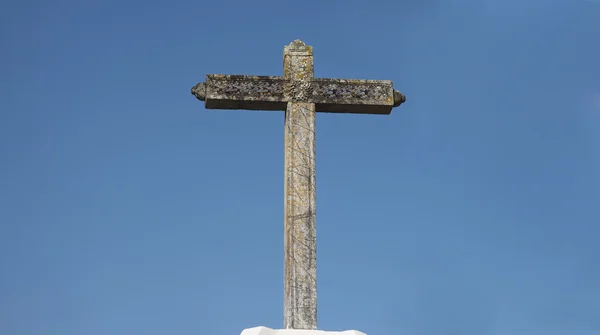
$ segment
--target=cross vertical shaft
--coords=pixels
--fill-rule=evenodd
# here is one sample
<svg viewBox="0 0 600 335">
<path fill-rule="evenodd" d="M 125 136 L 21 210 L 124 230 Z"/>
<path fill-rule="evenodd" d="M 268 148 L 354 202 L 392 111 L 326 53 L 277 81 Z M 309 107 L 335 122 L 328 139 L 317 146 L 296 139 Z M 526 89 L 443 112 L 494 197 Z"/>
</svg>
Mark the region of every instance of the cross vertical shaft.
<svg viewBox="0 0 600 335">
<path fill-rule="evenodd" d="M 291 44 L 284 49 L 284 78 L 286 82 L 283 94 L 289 98 L 285 114 L 285 125 L 284 220 L 284 329 L 317 329 L 316 256 L 316 226 L 315 143 L 315 103 L 306 102 L 314 73 L 312 48 L 300 42 Z"/>
</svg>

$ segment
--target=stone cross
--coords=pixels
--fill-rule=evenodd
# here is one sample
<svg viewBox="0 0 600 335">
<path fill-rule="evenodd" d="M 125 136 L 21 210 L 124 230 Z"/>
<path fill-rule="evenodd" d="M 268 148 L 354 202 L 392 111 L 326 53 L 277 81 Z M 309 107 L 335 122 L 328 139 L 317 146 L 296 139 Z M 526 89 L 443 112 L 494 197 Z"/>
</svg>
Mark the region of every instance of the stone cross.
<svg viewBox="0 0 600 335">
<path fill-rule="evenodd" d="M 390 114 L 392 109 L 405 101 L 404 95 L 393 89 L 391 80 L 362 80 L 314 78 L 313 50 L 298 39 L 284 48 L 283 61 L 284 77 L 208 74 L 205 81 L 194 86 L 190 92 L 205 104 L 206 109 L 285 110 L 284 224 L 284 329 L 317 329 L 316 257 L 316 235 L 315 148 L 315 112 L 374 114 Z"/>
</svg>

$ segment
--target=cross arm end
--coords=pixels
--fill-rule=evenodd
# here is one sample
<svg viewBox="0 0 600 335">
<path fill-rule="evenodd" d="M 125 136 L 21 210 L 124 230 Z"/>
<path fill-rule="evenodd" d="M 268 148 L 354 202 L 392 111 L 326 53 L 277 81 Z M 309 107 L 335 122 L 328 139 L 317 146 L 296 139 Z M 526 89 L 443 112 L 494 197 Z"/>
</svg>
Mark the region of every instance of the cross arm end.
<svg viewBox="0 0 600 335">
<path fill-rule="evenodd" d="M 201 101 L 205 101 L 206 97 L 206 86 L 204 82 L 200 82 L 191 89 L 191 94 L 195 96 L 197 99 Z"/>
<path fill-rule="evenodd" d="M 406 96 L 400 92 L 394 89 L 393 92 L 394 102 L 393 107 L 397 107 L 399 106 L 406 101 Z"/>
</svg>

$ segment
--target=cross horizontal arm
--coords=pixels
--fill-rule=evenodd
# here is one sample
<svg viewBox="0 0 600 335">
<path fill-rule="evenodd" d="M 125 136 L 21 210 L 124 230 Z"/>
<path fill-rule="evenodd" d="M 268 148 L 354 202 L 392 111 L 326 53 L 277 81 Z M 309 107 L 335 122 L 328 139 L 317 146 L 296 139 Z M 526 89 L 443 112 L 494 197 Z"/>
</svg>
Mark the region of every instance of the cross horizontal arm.
<svg viewBox="0 0 600 335">
<path fill-rule="evenodd" d="M 196 96 L 199 100 L 204 100 L 206 109 L 235 109 L 258 110 L 285 110 L 287 105 L 283 95 L 284 77 L 266 76 L 226 75 L 212 74 L 206 75 L 206 82 L 197 84 L 192 90 L 192 94 Z"/>
<path fill-rule="evenodd" d="M 405 97 L 399 92 L 393 89 L 392 81 L 386 80 L 364 80 L 315 78 L 310 82 L 311 86 L 309 89 L 312 93 L 309 100 L 316 104 L 316 110 L 320 112 L 343 113 L 374 114 L 390 114 L 393 107 L 398 106 L 405 101 Z"/>
<path fill-rule="evenodd" d="M 258 110 L 285 110 L 288 102 L 304 102 L 316 104 L 316 111 L 321 112 L 373 114 L 389 114 L 392 108 L 398 106 L 405 101 L 404 95 L 393 89 L 391 81 L 383 80 L 357 80 L 317 78 L 303 84 L 296 83 L 277 76 L 263 76 L 219 75 L 207 75 L 205 83 L 200 83 L 192 88 L 192 93 L 200 100 L 204 100 L 206 109 L 235 109 Z"/>
</svg>

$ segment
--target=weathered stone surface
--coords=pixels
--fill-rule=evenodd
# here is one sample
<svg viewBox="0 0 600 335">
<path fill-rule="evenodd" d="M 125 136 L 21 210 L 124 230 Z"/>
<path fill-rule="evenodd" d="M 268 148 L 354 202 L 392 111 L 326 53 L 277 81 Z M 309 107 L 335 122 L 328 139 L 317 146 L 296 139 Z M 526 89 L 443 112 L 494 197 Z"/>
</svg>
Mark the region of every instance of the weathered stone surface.
<svg viewBox="0 0 600 335">
<path fill-rule="evenodd" d="M 360 80 L 317 78 L 303 81 L 289 80 L 283 77 L 273 76 L 255 76 L 210 74 L 206 78 L 206 82 L 198 84 L 191 91 L 198 99 L 206 101 L 206 108 L 211 109 L 280 110 L 285 110 L 287 102 L 302 101 L 316 104 L 316 111 L 321 112 L 375 114 L 389 114 L 393 108 L 401 104 L 405 99 L 401 93 L 394 90 L 392 82 L 387 80 Z"/>
<path fill-rule="evenodd" d="M 213 109 L 236 109 L 259 110 L 285 110 L 287 101 L 284 98 L 284 82 L 283 77 L 263 76 L 218 75 L 206 75 L 206 89 L 205 100 L 206 108 Z"/>
<path fill-rule="evenodd" d="M 306 101 L 306 88 L 311 81 L 314 73 L 312 51 L 301 42 L 296 41 L 284 49 L 284 78 L 288 81 L 284 88 L 284 94 L 292 102 L 288 102 L 285 118 L 285 156 L 284 189 L 285 198 L 284 219 L 284 329 L 317 329 L 316 243 L 315 134 L 315 104 Z"/>
<path fill-rule="evenodd" d="M 310 330 L 284 329 L 273 329 L 266 327 L 252 327 L 254 328 L 249 328 L 242 331 L 241 335 L 367 335 L 364 333 L 356 330 L 336 331 Z"/>
<path fill-rule="evenodd" d="M 350 113 L 371 114 L 390 114 L 394 104 L 394 91 L 391 81 L 381 80 L 355 80 L 318 78 L 311 82 L 314 87 L 309 101 L 316 104 L 317 111 L 324 112 Z"/>
</svg>

